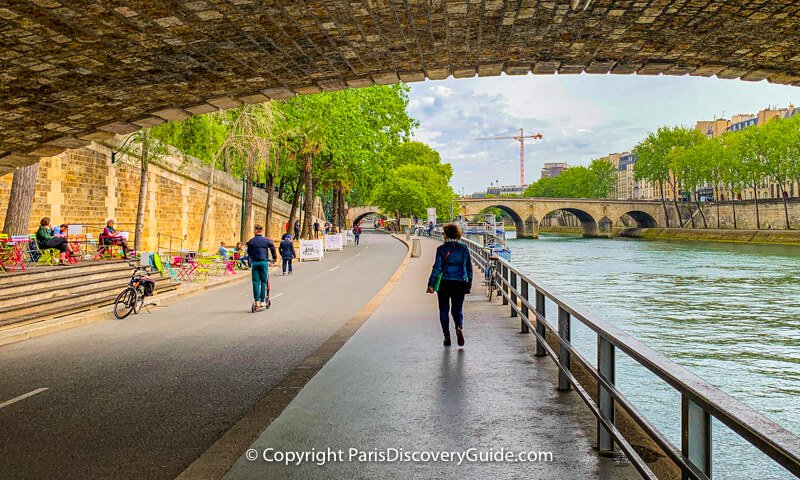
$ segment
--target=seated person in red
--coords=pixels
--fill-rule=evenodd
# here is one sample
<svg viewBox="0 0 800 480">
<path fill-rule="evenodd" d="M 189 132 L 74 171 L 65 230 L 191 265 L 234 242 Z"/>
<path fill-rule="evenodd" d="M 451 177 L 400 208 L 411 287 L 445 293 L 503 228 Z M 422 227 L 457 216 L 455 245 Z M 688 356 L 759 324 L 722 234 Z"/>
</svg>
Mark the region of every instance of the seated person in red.
<svg viewBox="0 0 800 480">
<path fill-rule="evenodd" d="M 114 227 L 115 222 L 109 219 L 101 235 L 101 245 L 117 245 L 121 247 L 123 251 L 123 259 L 128 259 L 129 246 L 123 237 L 119 235 L 118 231 Z"/>
<path fill-rule="evenodd" d="M 40 250 L 51 249 L 57 249 L 60 253 L 60 265 L 67 265 L 67 252 L 72 252 L 71 246 L 69 244 L 66 237 L 60 237 L 54 236 L 54 232 L 50 224 L 50 217 L 43 217 L 40 222 L 40 226 L 35 236 L 38 247 Z"/>
</svg>

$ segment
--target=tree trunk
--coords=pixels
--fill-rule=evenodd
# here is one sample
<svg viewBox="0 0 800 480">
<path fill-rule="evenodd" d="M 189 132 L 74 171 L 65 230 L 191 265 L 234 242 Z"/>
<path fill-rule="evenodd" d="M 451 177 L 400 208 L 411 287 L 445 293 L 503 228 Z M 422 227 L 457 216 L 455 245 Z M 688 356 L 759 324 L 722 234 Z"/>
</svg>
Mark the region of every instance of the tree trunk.
<svg viewBox="0 0 800 480">
<path fill-rule="evenodd" d="M 735 204 L 736 198 L 735 199 L 735 194 L 732 189 L 731 191 L 731 195 L 732 209 L 733 219 L 734 229 L 738 229 Z"/>
<path fill-rule="evenodd" d="M 308 154 L 305 164 L 305 188 L 304 211 L 304 215 L 301 238 L 311 238 L 311 227 L 312 223 L 314 202 L 313 195 L 312 162 L 312 157 Z"/>
<path fill-rule="evenodd" d="M 205 236 L 212 205 L 212 197 L 214 185 L 215 173 L 216 167 L 215 162 L 212 162 L 211 169 L 205 202 L 204 211 L 199 236 L 198 250 L 203 250 L 204 246 Z"/>
<path fill-rule="evenodd" d="M 273 211 L 274 206 L 275 188 L 275 178 L 273 174 L 268 172 L 266 180 L 267 197 L 267 201 L 265 219 L 265 236 L 269 237 L 271 234 L 271 219 Z"/>
<path fill-rule="evenodd" d="M 753 185 L 754 195 L 756 218 L 757 230 L 761 230 L 760 221 L 760 215 L 759 210 L 757 185 L 755 182 Z"/>
<path fill-rule="evenodd" d="M 140 184 L 137 208 L 134 242 L 134 248 L 137 252 L 141 250 L 143 238 L 143 227 L 147 193 L 148 187 L 148 174 L 149 152 L 149 129 L 144 129 L 143 133 L 141 163 L 140 178 Z"/>
<path fill-rule="evenodd" d="M 241 240 L 244 241 L 249 236 L 253 229 L 252 215 L 253 191 L 253 183 L 255 164 L 255 153 L 252 147 L 248 154 L 248 161 L 246 173 L 244 208 L 244 220 L 242 225 Z"/>
<path fill-rule="evenodd" d="M 18 168 L 14 171 L 9 199 L 3 228 L 2 232 L 8 235 L 25 235 L 27 234 L 35 191 L 36 182 L 39 166 L 38 161 L 31 165 Z"/>
<path fill-rule="evenodd" d="M 332 196 L 330 218 L 331 222 L 335 223 L 338 216 L 338 184 L 332 188 Z"/>
<path fill-rule="evenodd" d="M 339 196 L 338 194 L 339 202 L 339 215 L 338 224 L 342 230 L 346 227 L 346 213 L 344 195 L 342 184 L 340 182 L 339 187 Z"/>
<path fill-rule="evenodd" d="M 717 229 L 720 229 L 720 203 L 719 192 L 716 199 L 715 200 L 716 204 L 717 220 Z M 719 189 L 716 190 L 719 191 Z"/>
<path fill-rule="evenodd" d="M 282 175 L 280 179 L 277 194 L 279 199 L 284 200 L 285 187 L 287 178 L 286 175 Z"/>
<path fill-rule="evenodd" d="M 689 208 L 690 212 L 689 211 L 690 217 L 690 219 L 692 226 L 693 229 L 696 228 L 695 219 L 695 213 L 693 209 L 693 207 L 690 202 L 689 204 Z"/>
<path fill-rule="evenodd" d="M 286 233 L 292 233 L 294 222 L 295 216 L 297 212 L 299 203 L 300 196 L 304 179 L 302 175 L 301 175 L 296 186 L 288 220 L 288 228 Z"/>
<path fill-rule="evenodd" d="M 785 193 L 783 185 L 779 184 L 779 192 L 782 198 L 784 207 L 785 217 L 785 225 L 787 230 L 791 229 L 788 212 L 788 204 L 787 197 Z"/>
<path fill-rule="evenodd" d="M 703 223 L 703 227 L 704 229 L 708 229 L 707 221 L 703 211 L 700 203 L 699 198 L 696 198 L 696 205 L 699 211 Z"/>
<path fill-rule="evenodd" d="M 677 181 L 672 183 L 673 197 L 673 201 L 675 208 L 677 212 L 679 227 L 682 228 L 684 227 L 684 223 L 681 209 L 680 209 L 678 201 L 678 196 Z"/>
<path fill-rule="evenodd" d="M 659 180 L 660 195 L 663 208 L 664 209 L 666 226 L 668 228 L 670 228 L 670 224 L 667 206 L 666 207 L 666 202 L 664 192 L 664 187 L 663 180 L 661 180 L 660 182 Z"/>
</svg>

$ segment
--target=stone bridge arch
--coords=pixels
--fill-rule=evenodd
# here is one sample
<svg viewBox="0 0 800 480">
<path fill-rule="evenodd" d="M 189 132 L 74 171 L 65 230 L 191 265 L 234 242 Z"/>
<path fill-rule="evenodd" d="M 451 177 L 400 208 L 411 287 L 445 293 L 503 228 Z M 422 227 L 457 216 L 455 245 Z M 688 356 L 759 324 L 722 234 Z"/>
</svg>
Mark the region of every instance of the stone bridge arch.
<svg viewBox="0 0 800 480">
<path fill-rule="evenodd" d="M 558 210 L 570 212 L 580 219 L 584 237 L 613 237 L 613 228 L 623 215 L 628 215 L 636 221 L 640 228 L 654 228 L 666 225 L 663 208 L 659 202 L 641 201 L 625 201 L 605 199 L 561 199 L 539 198 L 501 198 L 463 198 L 459 200 L 462 215 L 469 217 L 491 207 L 500 208 L 512 215 L 517 226 L 517 237 L 522 238 L 538 238 L 540 220 L 550 213 Z"/>
<path fill-rule="evenodd" d="M 360 221 L 365 217 L 371 214 L 381 214 L 381 208 L 374 206 L 360 206 L 358 207 L 351 207 L 347 210 L 346 219 L 346 223 L 345 227 L 350 228 Z"/>
<path fill-rule="evenodd" d="M 800 85 L 800 31 L 790 19 L 797 14 L 794 2 L 755 2 L 748 0 L 629 2 L 610 0 L 578 0 L 498 2 L 482 1 L 469 8 L 468 2 L 264 2 L 212 0 L 200 2 L 85 2 L 63 0 L 6 2 L 0 10 L 5 35 L 0 60 L 0 173 L 98 140 L 198 114 L 297 95 L 383 84 L 506 74 L 593 74 L 691 75 Z M 745 50 L 734 38 L 747 38 Z"/>
</svg>

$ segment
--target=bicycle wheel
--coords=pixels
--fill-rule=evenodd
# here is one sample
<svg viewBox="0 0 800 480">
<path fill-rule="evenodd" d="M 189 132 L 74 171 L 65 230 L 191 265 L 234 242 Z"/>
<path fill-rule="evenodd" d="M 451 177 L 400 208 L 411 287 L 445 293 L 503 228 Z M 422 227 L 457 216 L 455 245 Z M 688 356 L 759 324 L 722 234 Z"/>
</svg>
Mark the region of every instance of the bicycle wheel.
<svg viewBox="0 0 800 480">
<path fill-rule="evenodd" d="M 134 310 L 136 299 L 136 292 L 132 287 L 128 287 L 119 294 L 115 300 L 113 312 L 117 319 L 123 319 L 129 315 Z"/>
<path fill-rule="evenodd" d="M 133 303 L 133 312 L 137 314 L 140 312 L 143 307 L 144 301 L 144 293 L 141 286 L 135 289 L 135 299 Z"/>
</svg>

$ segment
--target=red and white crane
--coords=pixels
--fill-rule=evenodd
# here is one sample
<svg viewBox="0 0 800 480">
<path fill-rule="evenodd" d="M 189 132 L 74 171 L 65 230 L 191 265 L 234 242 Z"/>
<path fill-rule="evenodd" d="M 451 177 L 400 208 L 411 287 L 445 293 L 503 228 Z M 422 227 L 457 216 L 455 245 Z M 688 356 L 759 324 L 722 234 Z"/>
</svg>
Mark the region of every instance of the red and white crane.
<svg viewBox="0 0 800 480">
<path fill-rule="evenodd" d="M 524 178 L 524 149 L 525 139 L 530 139 L 541 140 L 544 136 L 540 133 L 534 133 L 528 132 L 521 128 L 519 130 L 519 134 L 508 136 L 498 136 L 478 138 L 474 140 L 503 140 L 512 139 L 520 142 L 520 186 L 525 185 Z"/>
</svg>

